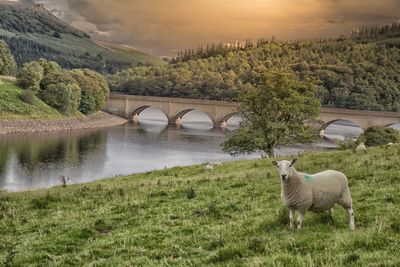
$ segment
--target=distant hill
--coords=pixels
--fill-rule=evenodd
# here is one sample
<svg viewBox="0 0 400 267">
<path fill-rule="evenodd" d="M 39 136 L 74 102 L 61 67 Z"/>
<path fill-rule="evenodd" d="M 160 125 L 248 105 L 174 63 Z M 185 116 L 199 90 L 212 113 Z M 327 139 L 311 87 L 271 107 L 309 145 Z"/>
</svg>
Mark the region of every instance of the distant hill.
<svg viewBox="0 0 400 267">
<path fill-rule="evenodd" d="M 65 68 L 79 68 L 83 67 L 88 68 L 105 73 L 112 73 L 128 67 L 142 66 L 161 65 L 165 64 L 164 61 L 156 57 L 148 55 L 133 48 L 115 44 L 101 43 L 92 40 L 86 33 L 75 28 L 62 21 L 56 17 L 42 5 L 30 3 L 20 3 L 0 0 L 0 39 L 2 39 L 7 43 L 14 55 L 18 65 L 38 59 L 42 57 L 51 60 L 55 61 Z"/>
</svg>

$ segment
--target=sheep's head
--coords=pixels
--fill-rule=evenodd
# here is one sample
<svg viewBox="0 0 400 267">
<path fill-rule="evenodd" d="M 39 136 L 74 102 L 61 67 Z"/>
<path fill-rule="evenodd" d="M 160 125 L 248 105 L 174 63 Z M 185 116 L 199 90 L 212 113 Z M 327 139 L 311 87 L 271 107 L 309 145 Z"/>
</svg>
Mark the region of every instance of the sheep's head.
<svg viewBox="0 0 400 267">
<path fill-rule="evenodd" d="M 293 177 L 293 171 L 294 173 L 293 165 L 296 163 L 297 159 L 294 159 L 290 161 L 287 160 L 279 161 L 273 161 L 272 164 L 277 167 L 278 167 L 280 176 L 283 181 L 286 181 L 292 177 Z"/>
</svg>

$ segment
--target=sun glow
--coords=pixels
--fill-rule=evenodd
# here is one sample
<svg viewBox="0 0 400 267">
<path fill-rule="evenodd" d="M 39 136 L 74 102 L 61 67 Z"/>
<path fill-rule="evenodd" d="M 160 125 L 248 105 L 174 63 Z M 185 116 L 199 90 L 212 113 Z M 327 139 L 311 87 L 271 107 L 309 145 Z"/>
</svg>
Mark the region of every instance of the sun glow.
<svg viewBox="0 0 400 267">
<path fill-rule="evenodd" d="M 88 0 L 83 1 L 73 0 L 37 0 L 53 9 L 68 9 L 74 16 L 65 16 L 69 19 L 80 18 L 72 25 L 86 27 L 93 25 L 90 29 L 96 36 L 96 31 L 99 38 L 127 43 L 151 53 L 159 55 L 169 55 L 174 54 L 179 50 L 213 42 L 231 43 L 237 40 L 243 41 L 249 38 L 269 37 L 273 35 L 279 39 L 318 38 L 331 37 L 350 33 L 353 28 L 365 25 L 380 25 L 389 23 L 400 18 L 400 2 L 396 0 L 384 0 L 380 1 L 370 0 L 361 1 L 357 0 L 253 0 L 246 1 L 240 0 L 145 0 L 126 0 L 110 1 Z M 58 14 L 70 14 L 64 12 Z"/>
</svg>

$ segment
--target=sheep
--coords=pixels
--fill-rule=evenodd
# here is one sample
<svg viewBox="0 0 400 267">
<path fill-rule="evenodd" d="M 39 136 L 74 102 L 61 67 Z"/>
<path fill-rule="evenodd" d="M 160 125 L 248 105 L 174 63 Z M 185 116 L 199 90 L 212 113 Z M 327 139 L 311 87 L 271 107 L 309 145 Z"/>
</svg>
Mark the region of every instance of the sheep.
<svg viewBox="0 0 400 267">
<path fill-rule="evenodd" d="M 212 162 L 210 163 L 209 164 L 209 165 L 214 166 L 223 166 L 223 163 L 221 162 Z"/>
<path fill-rule="evenodd" d="M 209 163 L 205 164 L 205 168 L 204 166 L 205 170 L 213 170 L 214 167 Z"/>
<path fill-rule="evenodd" d="M 333 207 L 336 202 L 348 211 L 349 217 L 349 223 L 350 229 L 355 230 L 354 214 L 351 195 L 349 189 L 347 177 L 341 172 L 330 170 L 311 175 L 305 173 L 297 172 L 293 165 L 297 162 L 297 158 L 291 161 L 284 160 L 279 162 L 275 161 L 271 162 L 279 168 L 279 172 L 281 179 L 281 198 L 285 205 L 289 210 L 290 228 L 294 228 L 294 214 L 297 209 L 298 213 L 298 229 L 301 229 L 304 216 L 307 211 L 319 212 L 328 210 L 333 217 Z"/>
<path fill-rule="evenodd" d="M 355 151 L 361 151 L 366 150 L 366 147 L 364 143 L 360 143 L 355 149 Z"/>
</svg>

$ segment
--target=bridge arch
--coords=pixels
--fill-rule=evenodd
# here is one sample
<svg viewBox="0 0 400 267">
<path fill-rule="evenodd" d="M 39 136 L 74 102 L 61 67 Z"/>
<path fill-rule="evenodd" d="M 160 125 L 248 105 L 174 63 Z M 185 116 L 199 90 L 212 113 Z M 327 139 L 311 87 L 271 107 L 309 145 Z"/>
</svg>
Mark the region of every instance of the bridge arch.
<svg viewBox="0 0 400 267">
<path fill-rule="evenodd" d="M 129 112 L 129 119 L 132 120 L 138 120 L 140 114 L 144 111 L 150 108 L 160 111 L 160 113 L 162 113 L 166 119 L 168 119 L 168 115 L 163 110 L 156 107 L 155 107 L 148 105 L 142 105 L 144 106 L 140 106 L 133 109 Z"/>
<path fill-rule="evenodd" d="M 230 113 L 222 117 L 220 120 L 221 123 L 225 122 L 226 123 L 230 119 L 235 116 L 240 114 L 238 113 L 240 112 L 234 112 Z"/>
<path fill-rule="evenodd" d="M 176 113 L 176 114 L 173 118 L 173 123 L 180 125 L 183 121 L 184 116 L 193 111 L 196 111 L 204 115 L 204 117 L 208 119 L 212 124 L 213 127 L 217 126 L 216 125 L 215 121 L 213 119 L 212 114 L 210 114 L 205 110 L 194 108 L 186 108 Z"/>
<path fill-rule="evenodd" d="M 359 124 L 355 121 L 350 120 L 346 119 L 344 119 L 338 118 L 340 119 L 335 119 L 327 122 L 323 122 L 322 127 L 321 125 L 320 130 L 325 130 L 330 126 L 335 123 L 339 121 L 342 121 L 349 122 L 360 128 L 364 130 L 360 124 Z"/>
<path fill-rule="evenodd" d="M 175 120 L 177 120 L 181 119 L 187 114 L 190 112 L 196 110 L 193 108 L 188 108 L 179 112 L 175 115 Z"/>
<path fill-rule="evenodd" d="M 152 107 L 151 106 L 145 105 L 143 106 L 141 106 L 134 109 L 130 111 L 129 116 L 129 118 L 132 118 L 136 115 L 140 115 L 141 111 L 142 112 L 148 108 Z"/>
<path fill-rule="evenodd" d="M 238 110 L 240 103 L 233 102 L 177 98 L 165 97 L 137 96 L 131 95 L 111 94 L 108 102 L 104 110 L 105 111 L 115 115 L 130 119 L 135 115 L 139 114 L 148 107 L 152 107 L 160 109 L 166 115 L 170 123 L 175 123 L 175 117 L 178 113 L 182 117 L 192 109 L 202 111 L 208 115 L 212 120 L 215 127 L 220 127 L 220 123 L 226 120 L 225 116 L 233 114 Z M 343 109 L 326 107 L 321 109 L 319 116 L 319 120 L 323 122 L 323 128 L 327 127 L 335 121 L 341 119 L 351 121 L 365 129 L 371 126 L 378 125 L 385 126 L 400 123 L 400 112 L 391 112 Z"/>
<path fill-rule="evenodd" d="M 239 114 L 239 112 L 232 112 L 224 116 L 220 119 L 219 119 L 218 123 L 219 122 L 220 127 L 224 128 L 227 127 L 227 124 L 230 119 L 235 116 Z"/>
<path fill-rule="evenodd" d="M 395 128 L 396 130 L 397 127 L 393 127 L 397 125 L 398 127 L 399 129 L 400 127 L 400 123 L 392 123 L 384 126 L 387 127 Z"/>
</svg>

